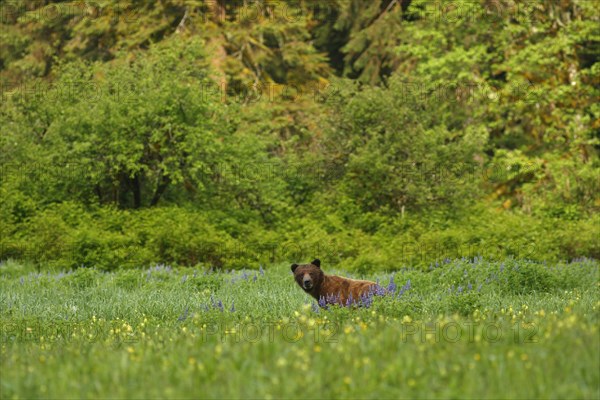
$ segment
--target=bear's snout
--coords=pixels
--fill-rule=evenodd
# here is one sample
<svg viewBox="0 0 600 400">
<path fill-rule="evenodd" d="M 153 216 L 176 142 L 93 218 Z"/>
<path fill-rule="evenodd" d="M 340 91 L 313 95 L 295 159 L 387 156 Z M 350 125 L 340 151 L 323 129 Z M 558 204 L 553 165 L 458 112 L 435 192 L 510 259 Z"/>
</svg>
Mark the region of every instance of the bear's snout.
<svg viewBox="0 0 600 400">
<path fill-rule="evenodd" d="M 313 284 L 311 279 L 309 276 L 305 276 L 303 279 L 303 288 L 307 290 L 309 290 L 312 288 Z"/>
</svg>

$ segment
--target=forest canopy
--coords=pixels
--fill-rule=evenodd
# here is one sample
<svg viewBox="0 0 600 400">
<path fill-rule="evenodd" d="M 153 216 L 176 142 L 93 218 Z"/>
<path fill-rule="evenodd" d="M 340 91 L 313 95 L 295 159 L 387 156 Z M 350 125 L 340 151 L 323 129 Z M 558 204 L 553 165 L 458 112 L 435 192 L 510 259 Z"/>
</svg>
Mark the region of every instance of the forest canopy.
<svg viewBox="0 0 600 400">
<path fill-rule="evenodd" d="M 26 1 L 4 1 L 0 7 L 0 198 L 0 259 L 28 260 L 42 268 L 96 267 L 107 270 L 165 264 L 225 268 L 255 268 L 272 261 L 305 261 L 317 257 L 358 271 L 389 270 L 411 265 L 427 267 L 448 258 L 514 256 L 538 261 L 600 256 L 599 192 L 600 108 L 600 20 L 598 2 L 583 0 L 543 1 L 480 0 L 470 1 L 396 0 L 266 1 L 185 0 L 139 1 Z"/>
</svg>

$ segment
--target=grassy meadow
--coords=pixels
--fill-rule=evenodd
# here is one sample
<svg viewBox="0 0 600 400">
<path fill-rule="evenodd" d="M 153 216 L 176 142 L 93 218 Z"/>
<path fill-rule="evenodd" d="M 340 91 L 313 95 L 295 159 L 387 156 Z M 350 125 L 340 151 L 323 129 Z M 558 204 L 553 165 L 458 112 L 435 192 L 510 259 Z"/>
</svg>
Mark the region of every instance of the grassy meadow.
<svg viewBox="0 0 600 400">
<path fill-rule="evenodd" d="M 600 390 L 599 296 L 598 261 L 588 259 L 550 264 L 510 259 L 499 262 L 464 258 L 438 264 L 424 270 L 408 269 L 360 277 L 376 280 L 391 291 L 366 307 L 321 309 L 297 287 L 287 264 L 268 265 L 257 270 L 217 271 L 159 265 L 146 270 L 122 270 L 110 273 L 84 268 L 68 273 L 41 273 L 13 262 L 4 262 L 0 267 L 1 393 L 5 399 L 48 398 L 410 398 L 599 398 Z M 328 271 L 324 264 L 325 272 L 346 275 L 344 271 Z"/>
</svg>

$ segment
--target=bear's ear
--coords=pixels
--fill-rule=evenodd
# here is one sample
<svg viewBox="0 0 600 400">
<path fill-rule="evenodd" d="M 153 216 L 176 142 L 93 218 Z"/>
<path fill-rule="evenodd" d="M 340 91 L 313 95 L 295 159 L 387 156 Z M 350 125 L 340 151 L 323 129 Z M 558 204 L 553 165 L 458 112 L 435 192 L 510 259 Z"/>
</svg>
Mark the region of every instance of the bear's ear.
<svg viewBox="0 0 600 400">
<path fill-rule="evenodd" d="M 318 259 L 316 259 L 312 261 L 311 264 L 317 266 L 319 269 L 320 267 L 320 260 Z"/>
<path fill-rule="evenodd" d="M 294 263 L 294 264 L 291 265 L 291 268 L 292 272 L 295 272 L 295 270 L 298 266 L 298 265 Z"/>
</svg>

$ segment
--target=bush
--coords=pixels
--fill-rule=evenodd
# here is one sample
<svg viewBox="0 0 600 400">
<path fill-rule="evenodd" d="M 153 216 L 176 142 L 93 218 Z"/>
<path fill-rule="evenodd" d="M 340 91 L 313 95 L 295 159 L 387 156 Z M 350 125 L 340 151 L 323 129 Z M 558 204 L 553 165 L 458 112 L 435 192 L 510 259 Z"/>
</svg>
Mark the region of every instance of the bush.
<svg viewBox="0 0 600 400">
<path fill-rule="evenodd" d="M 72 273 L 67 275 L 63 278 L 65 282 L 72 286 L 79 288 L 86 288 L 97 285 L 99 281 L 100 272 L 93 268 L 79 268 Z"/>
<path fill-rule="evenodd" d="M 457 313 L 464 316 L 470 315 L 477 309 L 481 307 L 480 293 L 472 291 L 467 292 L 459 293 L 451 295 L 447 297 L 448 304 L 448 308 L 450 312 Z"/>
<path fill-rule="evenodd" d="M 121 273 L 114 275 L 114 283 L 117 287 L 125 289 L 131 289 L 139 287 L 142 283 L 143 272 L 139 270 L 128 270 L 124 271 L 121 271 Z"/>
<path fill-rule="evenodd" d="M 508 268 L 505 276 L 506 282 L 504 290 L 511 293 L 520 294 L 526 294 L 536 292 L 549 292 L 556 289 L 560 286 L 556 277 L 543 265 L 530 263 L 522 263 Z"/>
</svg>

